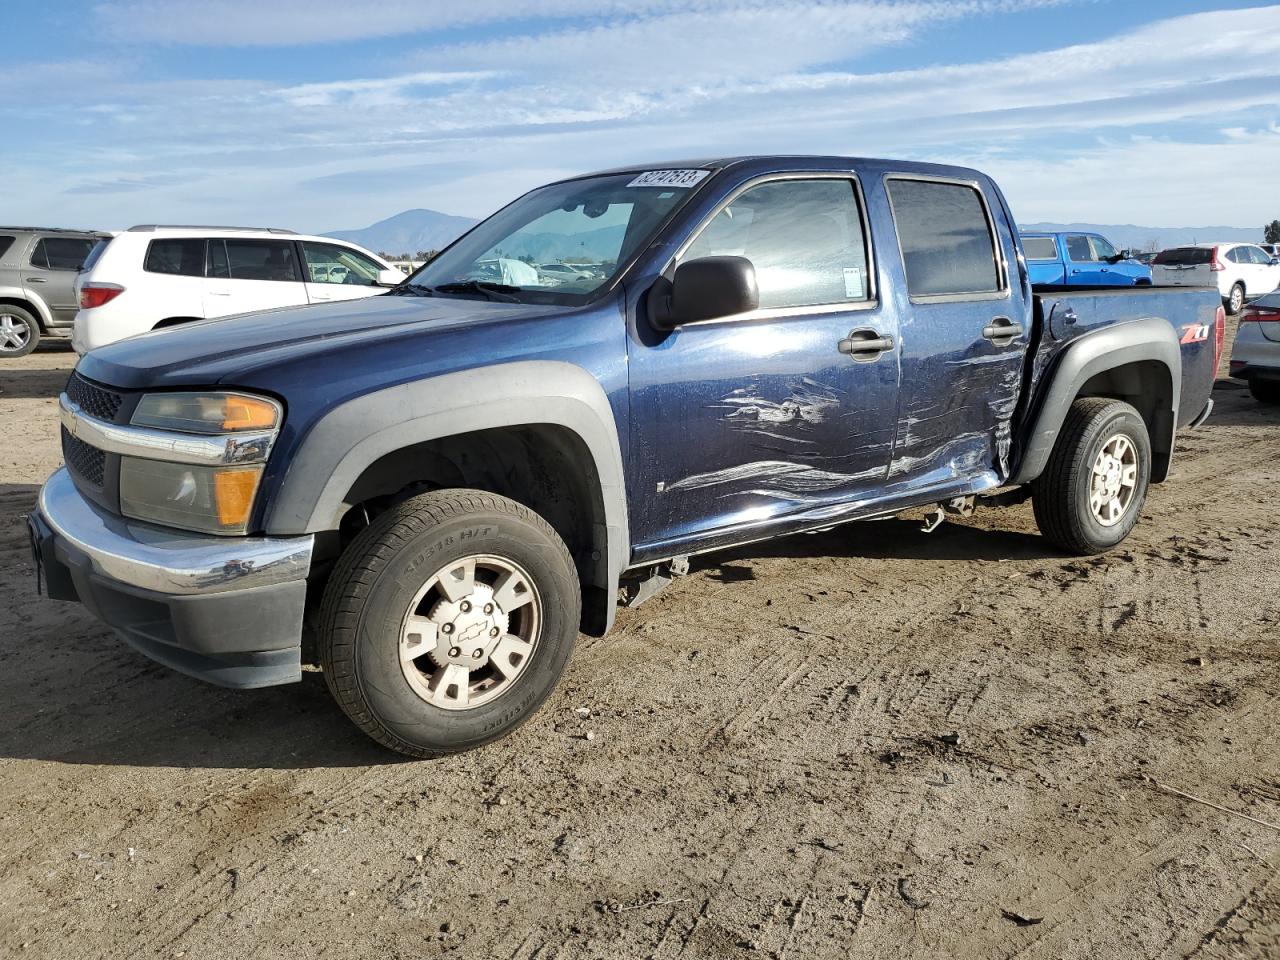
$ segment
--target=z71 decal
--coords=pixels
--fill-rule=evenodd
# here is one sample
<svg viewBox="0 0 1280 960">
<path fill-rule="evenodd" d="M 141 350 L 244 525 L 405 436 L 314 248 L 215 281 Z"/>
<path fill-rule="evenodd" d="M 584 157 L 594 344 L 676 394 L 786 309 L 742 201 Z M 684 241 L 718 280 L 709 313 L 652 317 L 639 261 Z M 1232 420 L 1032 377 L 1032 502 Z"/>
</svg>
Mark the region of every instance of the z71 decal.
<svg viewBox="0 0 1280 960">
<path fill-rule="evenodd" d="M 1195 324 L 1184 326 L 1180 343 L 1185 344 L 1195 343 L 1207 340 L 1210 334 L 1211 325 L 1207 324 Z"/>
</svg>

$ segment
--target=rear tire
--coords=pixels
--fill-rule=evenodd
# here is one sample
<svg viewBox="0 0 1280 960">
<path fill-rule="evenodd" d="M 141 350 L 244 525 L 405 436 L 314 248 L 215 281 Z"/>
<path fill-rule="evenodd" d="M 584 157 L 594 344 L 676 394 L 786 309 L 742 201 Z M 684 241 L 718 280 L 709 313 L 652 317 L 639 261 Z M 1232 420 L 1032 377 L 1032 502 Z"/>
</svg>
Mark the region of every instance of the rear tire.
<svg viewBox="0 0 1280 960">
<path fill-rule="evenodd" d="M 1144 420 L 1130 404 L 1108 398 L 1080 398 L 1071 406 L 1045 470 L 1032 484 L 1034 514 L 1040 531 L 1050 542 L 1074 554 L 1089 555 L 1105 552 L 1123 541 L 1136 523 L 1145 500 L 1151 471 L 1150 441 Z"/>
<path fill-rule="evenodd" d="M 1242 283 L 1237 282 L 1232 287 L 1226 302 L 1226 306 L 1229 313 L 1233 315 L 1239 314 L 1243 308 L 1245 296 L 1245 289 Z"/>
<path fill-rule="evenodd" d="M 342 555 L 326 586 L 320 613 L 320 658 L 327 684 L 339 706 L 358 727 L 383 746 L 411 757 L 430 758 L 479 747 L 511 732 L 538 709 L 560 678 L 576 640 L 581 608 L 580 586 L 572 559 L 562 539 L 539 515 L 510 499 L 481 491 L 453 489 L 421 494 L 392 507 L 361 532 Z"/>
<path fill-rule="evenodd" d="M 0 304 L 0 358 L 14 358 L 24 356 L 32 352 L 40 341 L 40 327 L 35 317 L 24 308 L 9 304 Z"/>
<path fill-rule="evenodd" d="M 1280 404 L 1280 381 L 1270 380 L 1262 380 L 1255 377 L 1248 381 L 1249 390 L 1253 397 L 1260 402 L 1266 404 Z"/>
</svg>

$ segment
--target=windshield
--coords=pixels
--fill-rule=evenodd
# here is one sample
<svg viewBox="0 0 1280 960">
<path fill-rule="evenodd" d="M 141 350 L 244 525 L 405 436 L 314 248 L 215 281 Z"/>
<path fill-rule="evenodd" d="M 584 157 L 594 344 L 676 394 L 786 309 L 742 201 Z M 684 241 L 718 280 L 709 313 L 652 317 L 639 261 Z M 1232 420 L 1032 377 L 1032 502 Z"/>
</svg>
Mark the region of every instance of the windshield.
<svg viewBox="0 0 1280 960">
<path fill-rule="evenodd" d="M 446 251 L 415 273 L 406 283 L 403 291 L 413 293 L 501 297 L 525 302 L 573 305 L 587 302 L 627 265 L 657 228 L 683 204 L 709 172 L 700 170 L 653 173 L 609 175 L 558 183 L 537 189 L 485 220 Z"/>
</svg>

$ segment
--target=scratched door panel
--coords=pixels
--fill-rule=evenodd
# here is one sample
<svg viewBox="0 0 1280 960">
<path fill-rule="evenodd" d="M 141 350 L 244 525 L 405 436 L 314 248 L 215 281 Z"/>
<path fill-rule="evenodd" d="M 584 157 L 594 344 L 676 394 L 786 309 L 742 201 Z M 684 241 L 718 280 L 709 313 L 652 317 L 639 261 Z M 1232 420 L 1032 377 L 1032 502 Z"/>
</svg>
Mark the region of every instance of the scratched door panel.
<svg viewBox="0 0 1280 960">
<path fill-rule="evenodd" d="M 815 514 L 856 500 L 883 484 L 894 439 L 898 371 L 892 351 L 871 362 L 858 362 L 839 352 L 839 342 L 856 328 L 871 328 L 896 339 L 896 326 L 877 309 L 734 323 L 693 325 L 674 331 L 656 346 L 633 346 L 631 357 L 633 463 L 638 480 L 630 521 L 638 559 L 713 545 L 717 534 L 733 539 L 756 527 L 794 515 Z"/>
<path fill-rule="evenodd" d="M 915 304 L 902 326 L 902 386 L 897 439 L 889 475 L 890 483 L 925 488 L 973 480 L 983 488 L 997 485 L 1007 474 L 1012 418 L 1020 395 L 1025 339 L 999 347 L 981 335 L 995 317 L 1009 315 L 1009 301 L 979 301 L 970 303 Z"/>
<path fill-rule="evenodd" d="M 987 197 L 982 182 L 894 174 L 885 180 L 898 239 L 908 297 L 901 319 L 901 385 L 897 436 L 888 478 L 890 495 L 917 490 L 953 496 L 995 487 L 1008 475 L 1012 420 L 1020 393 L 1024 360 L 1032 322 L 1019 272 L 1011 225 L 997 196 Z"/>
</svg>

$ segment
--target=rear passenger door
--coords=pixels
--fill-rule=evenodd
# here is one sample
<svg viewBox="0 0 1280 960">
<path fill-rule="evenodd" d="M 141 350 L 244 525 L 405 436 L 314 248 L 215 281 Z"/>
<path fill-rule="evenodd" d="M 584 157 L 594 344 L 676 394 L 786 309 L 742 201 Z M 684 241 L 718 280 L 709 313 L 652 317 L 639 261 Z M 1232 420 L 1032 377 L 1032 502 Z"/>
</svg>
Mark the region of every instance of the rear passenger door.
<svg viewBox="0 0 1280 960">
<path fill-rule="evenodd" d="M 71 325 L 79 308 L 73 284 L 78 272 L 96 242 L 95 238 L 58 236 L 41 236 L 35 243 L 28 261 L 22 268 L 23 286 L 31 293 L 42 299 L 51 309 L 55 325 Z"/>
<path fill-rule="evenodd" d="M 377 281 L 383 268 L 368 257 L 343 245 L 301 240 L 306 278 L 306 288 L 309 301 L 313 303 L 361 298 L 383 292 Z"/>
<path fill-rule="evenodd" d="M 954 496 L 996 486 L 1008 476 L 1012 418 L 1020 393 L 1023 362 L 1028 340 L 1026 293 L 1008 279 L 1013 239 L 1004 216 L 994 216 L 985 193 L 977 182 L 891 174 L 885 182 L 903 261 L 908 306 L 902 317 L 900 404 L 889 480 L 915 488 L 938 489 Z"/>
<path fill-rule="evenodd" d="M 308 303 L 296 241 L 265 237 L 260 238 L 211 238 L 208 242 L 208 264 L 204 303 L 206 316 L 211 317 L 260 311 L 275 308 Z"/>
</svg>

